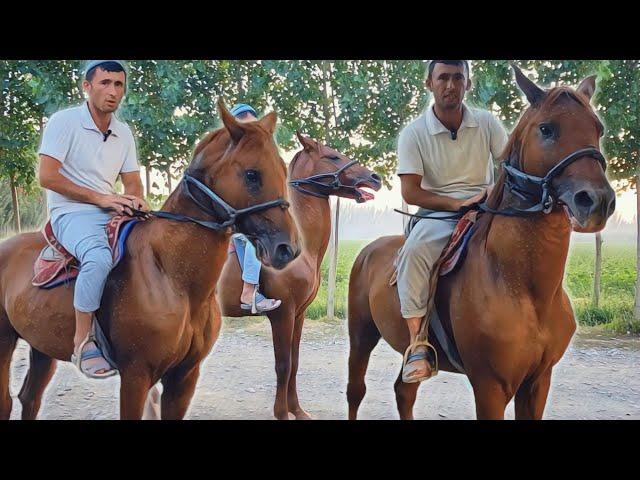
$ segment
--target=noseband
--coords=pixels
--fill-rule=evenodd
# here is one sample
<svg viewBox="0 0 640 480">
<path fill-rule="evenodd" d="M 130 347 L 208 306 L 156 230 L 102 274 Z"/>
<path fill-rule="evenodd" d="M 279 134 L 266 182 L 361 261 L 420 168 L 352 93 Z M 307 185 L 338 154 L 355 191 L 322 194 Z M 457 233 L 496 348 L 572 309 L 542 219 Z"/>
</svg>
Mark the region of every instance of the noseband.
<svg viewBox="0 0 640 480">
<path fill-rule="evenodd" d="M 525 209 L 510 207 L 500 210 L 494 210 L 487 206 L 486 201 L 479 205 L 480 210 L 495 214 L 511 216 L 522 216 L 540 212 L 547 214 L 552 211 L 559 201 L 552 185 L 553 179 L 562 173 L 564 169 L 582 157 L 590 157 L 598 161 L 606 172 L 606 161 L 602 153 L 596 147 L 587 147 L 576 151 L 565 157 L 557 164 L 543 177 L 539 177 L 527 174 L 506 162 L 501 163 L 505 173 L 505 189 L 533 206 Z"/>
<path fill-rule="evenodd" d="M 357 187 L 342 184 L 339 179 L 339 175 L 352 166 L 358 163 L 356 160 L 352 160 L 332 173 L 328 173 L 318 174 L 300 179 L 289 181 L 289 184 L 298 191 L 305 194 L 321 198 L 329 198 L 331 193 L 342 188 L 344 189 L 351 190 L 355 193 L 357 193 Z M 304 188 L 302 185 L 318 187 L 322 189 L 326 189 L 328 193 L 312 191 Z M 329 182 L 322 182 L 320 180 L 326 178 L 333 179 Z M 329 158 L 324 156 L 320 158 Z"/>
</svg>

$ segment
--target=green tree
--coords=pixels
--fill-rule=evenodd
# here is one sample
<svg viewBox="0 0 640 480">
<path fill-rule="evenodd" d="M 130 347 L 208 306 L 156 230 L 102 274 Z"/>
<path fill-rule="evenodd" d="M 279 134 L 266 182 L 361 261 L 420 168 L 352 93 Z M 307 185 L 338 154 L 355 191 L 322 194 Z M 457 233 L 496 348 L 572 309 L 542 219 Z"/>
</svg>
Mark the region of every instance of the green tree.
<svg viewBox="0 0 640 480">
<path fill-rule="evenodd" d="M 640 169 L 640 60 L 612 60 L 602 62 L 600 69 L 600 80 L 596 97 L 599 107 L 600 114 L 606 127 L 606 133 L 603 143 L 603 147 L 609 161 L 608 174 L 609 178 L 620 181 L 620 189 L 635 189 L 637 201 L 636 221 L 638 230 L 637 245 L 637 261 L 636 292 L 634 310 L 634 319 L 640 322 L 640 199 L 638 192 Z"/>
<path fill-rule="evenodd" d="M 2 89 L 0 101 L 0 177 L 7 180 L 11 193 L 14 230 L 20 233 L 21 229 L 19 202 L 19 189 L 31 189 L 35 179 L 36 149 L 38 130 L 38 125 L 34 115 L 33 103 L 30 95 L 31 90 L 28 84 L 28 73 L 27 62 L 19 61 L 0 61 L 0 75 L 2 79 Z"/>
</svg>

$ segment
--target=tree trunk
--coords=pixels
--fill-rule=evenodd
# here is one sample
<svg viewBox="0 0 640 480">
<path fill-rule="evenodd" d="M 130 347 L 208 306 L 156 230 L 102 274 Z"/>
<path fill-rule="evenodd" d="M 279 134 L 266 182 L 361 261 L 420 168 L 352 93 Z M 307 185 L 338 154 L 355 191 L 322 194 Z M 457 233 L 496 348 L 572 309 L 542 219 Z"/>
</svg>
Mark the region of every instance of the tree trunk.
<svg viewBox="0 0 640 480">
<path fill-rule="evenodd" d="M 238 62 L 237 60 L 236 79 L 236 84 L 238 99 L 238 103 L 243 102 L 244 102 L 244 98 L 245 94 L 242 84 L 242 67 L 243 61 L 239 60 Z"/>
<path fill-rule="evenodd" d="M 21 226 L 18 196 L 17 188 L 15 184 L 15 180 L 13 174 L 10 178 L 10 184 L 12 199 L 13 210 L 14 216 L 14 228 L 17 233 L 21 233 Z"/>
<path fill-rule="evenodd" d="M 169 192 L 169 195 L 172 191 L 172 180 L 170 171 L 170 167 L 168 167 L 166 171 L 167 177 L 167 184 Z"/>
<path fill-rule="evenodd" d="M 146 196 L 149 196 L 151 193 L 151 182 L 150 178 L 151 176 L 151 171 L 150 173 L 151 167 L 146 165 L 145 169 L 146 185 Z"/>
<path fill-rule="evenodd" d="M 336 203 L 332 218 L 333 227 L 330 242 L 330 257 L 329 272 L 327 296 L 327 317 L 329 320 L 333 320 L 335 315 L 335 303 L 337 276 L 337 266 L 339 246 L 339 228 L 340 206 L 340 198 L 336 196 Z"/>
<path fill-rule="evenodd" d="M 329 273 L 327 295 L 327 319 L 330 321 L 334 319 L 335 311 L 336 282 L 339 234 L 339 214 L 340 200 L 338 197 L 332 217 L 332 231 L 330 241 L 329 256 L 330 254 Z M 330 129 L 330 103 L 332 103 L 328 90 L 328 62 L 323 60 L 320 64 L 322 71 L 323 86 L 324 88 L 323 108 L 325 139 L 325 144 L 331 144 Z"/>
<path fill-rule="evenodd" d="M 593 307 L 598 307 L 600 298 L 601 279 L 602 267 L 602 239 L 601 232 L 597 232 L 595 235 L 596 249 L 594 276 L 594 287 L 592 303 Z"/>
<path fill-rule="evenodd" d="M 636 213 L 637 233 L 637 237 L 636 244 L 637 248 L 636 275 L 636 290 L 634 312 L 634 318 L 636 321 L 640 321 L 640 194 L 638 190 L 640 189 L 640 173 L 636 178 L 636 189 L 637 209 Z"/>
<path fill-rule="evenodd" d="M 407 223 L 408 223 L 411 217 L 404 215 L 402 215 L 403 227 L 403 232 L 405 231 Z M 404 199 L 403 197 L 402 201 L 402 205 L 401 210 L 404 212 L 409 213 L 408 205 Z"/>
</svg>

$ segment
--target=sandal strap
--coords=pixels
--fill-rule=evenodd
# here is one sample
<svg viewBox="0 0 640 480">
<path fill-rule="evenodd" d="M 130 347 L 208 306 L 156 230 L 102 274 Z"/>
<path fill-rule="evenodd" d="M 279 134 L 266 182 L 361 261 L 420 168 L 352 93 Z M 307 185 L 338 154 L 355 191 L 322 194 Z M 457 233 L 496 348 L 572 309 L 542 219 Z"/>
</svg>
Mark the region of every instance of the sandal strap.
<svg viewBox="0 0 640 480">
<path fill-rule="evenodd" d="M 96 349 L 88 351 L 82 353 L 81 356 L 81 361 L 97 358 L 103 358 L 103 356 L 100 350 Z"/>
<path fill-rule="evenodd" d="M 416 352 L 411 354 L 407 359 L 406 364 L 408 364 L 418 360 L 427 360 L 428 358 L 428 354 L 425 350 L 420 352 Z"/>
</svg>

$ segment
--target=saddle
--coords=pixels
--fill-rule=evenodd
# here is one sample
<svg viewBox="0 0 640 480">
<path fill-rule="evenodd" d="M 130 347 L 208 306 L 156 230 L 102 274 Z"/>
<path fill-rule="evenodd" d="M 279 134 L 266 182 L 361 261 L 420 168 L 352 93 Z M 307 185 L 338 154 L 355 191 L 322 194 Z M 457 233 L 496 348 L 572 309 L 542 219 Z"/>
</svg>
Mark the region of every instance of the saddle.
<svg viewBox="0 0 640 480">
<path fill-rule="evenodd" d="M 71 282 L 78 276 L 80 267 L 76 258 L 64 248 L 56 238 L 49 219 L 41 231 L 47 243 L 38 256 L 34 264 L 34 276 L 32 280 L 32 285 L 45 289 L 50 289 L 65 283 Z M 126 239 L 134 226 L 140 220 L 127 216 L 119 215 L 113 217 L 105 227 L 114 262 L 114 266 L 118 264 L 124 255 L 125 251 Z"/>
</svg>

